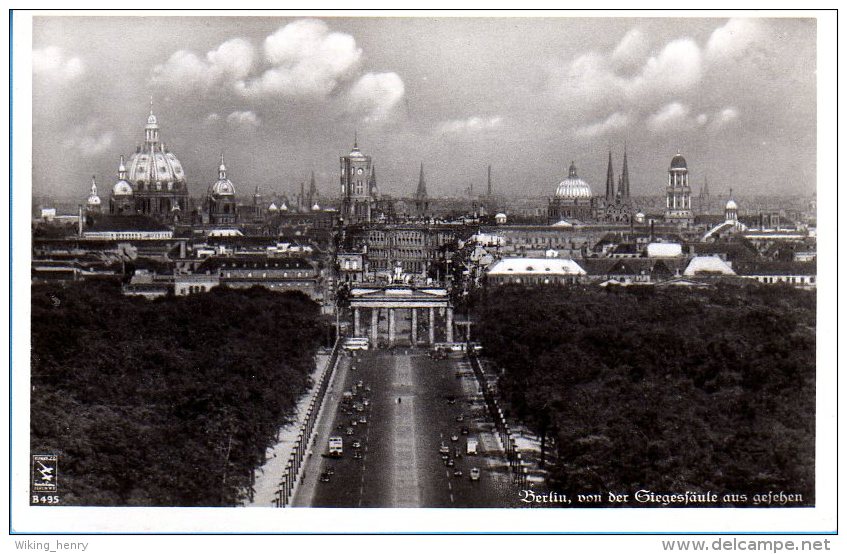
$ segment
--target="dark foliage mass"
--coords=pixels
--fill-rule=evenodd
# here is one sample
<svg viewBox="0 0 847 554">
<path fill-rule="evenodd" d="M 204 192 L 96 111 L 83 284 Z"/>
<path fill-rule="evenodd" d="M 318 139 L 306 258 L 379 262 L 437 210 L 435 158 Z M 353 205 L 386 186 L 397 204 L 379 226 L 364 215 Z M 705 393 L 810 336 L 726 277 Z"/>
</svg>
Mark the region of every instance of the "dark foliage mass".
<svg viewBox="0 0 847 554">
<path fill-rule="evenodd" d="M 552 489 L 572 493 L 633 493 L 640 489 L 667 493 L 718 492 L 721 505 L 754 505 L 754 495 L 771 492 L 801 493 L 804 505 L 814 505 L 815 435 L 815 294 L 786 287 L 725 287 L 708 290 L 658 290 L 648 287 L 547 289 L 503 288 L 481 301 L 479 333 L 487 354 L 503 371 L 499 387 L 514 412 L 546 437 L 555 437 L 556 460 L 550 465 Z"/>
<path fill-rule="evenodd" d="M 149 300 L 121 296 L 118 286 L 88 284 L 71 286 L 39 285 L 32 287 L 32 361 L 31 446 L 33 453 L 57 453 L 60 457 L 62 503 L 76 505 L 206 506 L 234 505 L 249 485 L 252 469 L 262 462 L 265 451 L 307 387 L 314 354 L 322 336 L 318 306 L 301 293 L 275 293 L 259 288 L 240 291 L 217 288 L 206 294 Z"/>
</svg>

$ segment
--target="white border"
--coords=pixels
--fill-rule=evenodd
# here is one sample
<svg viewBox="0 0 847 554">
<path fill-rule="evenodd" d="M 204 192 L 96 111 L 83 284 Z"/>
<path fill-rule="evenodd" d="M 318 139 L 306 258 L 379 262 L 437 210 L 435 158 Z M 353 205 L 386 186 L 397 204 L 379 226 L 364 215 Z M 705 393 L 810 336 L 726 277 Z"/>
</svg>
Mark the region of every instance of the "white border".
<svg viewBox="0 0 847 554">
<path fill-rule="evenodd" d="M 570 13 L 566 16 L 622 17 L 735 17 L 747 15 L 759 17 L 813 17 L 818 19 L 818 131 L 817 150 L 819 258 L 818 311 L 817 500 L 816 508 L 756 509 L 624 509 L 512 510 L 504 509 L 342 510 L 300 509 L 75 508 L 71 507 L 33 508 L 28 505 L 25 492 L 29 475 L 28 419 L 29 391 L 28 383 L 29 345 L 31 157 L 31 18 L 38 13 L 15 13 L 14 24 L 14 206 L 13 297 L 15 302 L 13 369 L 14 386 L 13 503 L 13 526 L 15 532 L 232 532 L 236 533 L 299 532 L 617 532 L 638 533 L 653 532 L 732 533 L 755 532 L 824 532 L 836 530 L 835 447 L 836 387 L 835 332 L 836 265 L 835 246 L 837 208 L 833 193 L 836 181 L 836 79 L 835 70 L 836 18 L 833 12 L 681 12 L 599 12 Z M 562 16 L 558 13 L 506 14 L 500 11 L 491 15 Z M 190 12 L 181 15 L 216 16 L 240 14 Z M 343 12 L 335 15 L 388 15 Z M 309 12 L 285 12 L 286 17 Z M 108 12 L 95 12 L 99 16 L 108 16 Z M 476 17 L 486 15 L 476 12 L 469 14 Z M 416 14 L 427 17 L 438 14 Z M 249 14 L 263 16 L 271 13 Z"/>
</svg>

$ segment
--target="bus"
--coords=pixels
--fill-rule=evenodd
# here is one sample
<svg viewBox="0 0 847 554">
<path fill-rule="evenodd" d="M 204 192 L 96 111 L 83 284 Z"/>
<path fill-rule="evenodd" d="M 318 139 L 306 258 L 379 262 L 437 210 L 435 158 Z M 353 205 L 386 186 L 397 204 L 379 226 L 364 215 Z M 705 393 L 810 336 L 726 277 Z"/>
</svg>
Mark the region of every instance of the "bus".
<svg viewBox="0 0 847 554">
<path fill-rule="evenodd" d="M 332 457 L 341 457 L 343 452 L 343 441 L 342 437 L 338 436 L 334 436 L 329 438 L 329 455 Z"/>
<path fill-rule="evenodd" d="M 368 337 L 349 337 L 345 338 L 342 344 L 342 348 L 349 351 L 356 350 L 368 350 L 370 342 Z"/>
</svg>

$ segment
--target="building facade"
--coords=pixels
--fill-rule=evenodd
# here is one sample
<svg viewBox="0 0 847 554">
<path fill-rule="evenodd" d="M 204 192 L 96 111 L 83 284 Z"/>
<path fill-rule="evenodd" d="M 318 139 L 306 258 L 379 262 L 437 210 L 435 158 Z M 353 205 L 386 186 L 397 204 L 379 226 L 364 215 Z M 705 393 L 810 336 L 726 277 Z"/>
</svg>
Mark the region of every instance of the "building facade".
<svg viewBox="0 0 847 554">
<path fill-rule="evenodd" d="M 668 173 L 668 180 L 666 188 L 666 200 L 665 219 L 670 222 L 685 224 L 693 223 L 694 219 L 691 203 L 691 190 L 689 182 L 689 172 L 685 158 L 679 152 L 672 158 Z"/>
<path fill-rule="evenodd" d="M 340 157 L 341 212 L 342 221 L 346 225 L 371 223 L 373 216 L 377 194 L 375 175 L 371 157 L 363 154 L 359 149 L 356 138 L 352 151 L 348 155 Z"/>
</svg>

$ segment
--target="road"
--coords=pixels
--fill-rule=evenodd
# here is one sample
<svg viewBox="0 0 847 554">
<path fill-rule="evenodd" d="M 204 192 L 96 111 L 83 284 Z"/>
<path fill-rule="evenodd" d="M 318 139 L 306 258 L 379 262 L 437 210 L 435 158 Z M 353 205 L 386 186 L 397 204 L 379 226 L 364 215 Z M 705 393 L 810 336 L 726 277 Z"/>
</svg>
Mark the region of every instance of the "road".
<svg viewBox="0 0 847 554">
<path fill-rule="evenodd" d="M 463 358 L 433 360 L 421 348 L 390 351 L 359 352 L 356 357 L 343 360 L 339 378 L 319 426 L 312 455 L 306 463 L 303 480 L 295 495 L 293 506 L 335 507 L 518 507 L 516 487 L 510 483 L 505 458 L 499 449 L 473 376 Z M 344 456 L 339 459 L 325 458 L 329 436 L 344 436 Z M 361 413 L 351 408 L 353 402 L 343 403 L 342 391 L 355 391 L 354 402 L 369 401 Z M 465 453 L 467 437 L 478 438 L 480 445 L 478 456 L 469 456 Z M 448 445 L 455 467 L 447 467 L 439 452 L 441 444 Z M 480 468 L 480 481 L 470 481 L 471 467 Z M 333 472 L 327 483 L 318 479 L 327 469 Z M 363 414 L 367 421 L 363 424 L 357 422 Z M 362 452 L 359 459 L 353 458 L 356 450 Z M 360 449 L 353 448 L 353 441 L 360 442 Z M 467 427 L 468 435 L 461 434 L 461 427 Z"/>
</svg>

